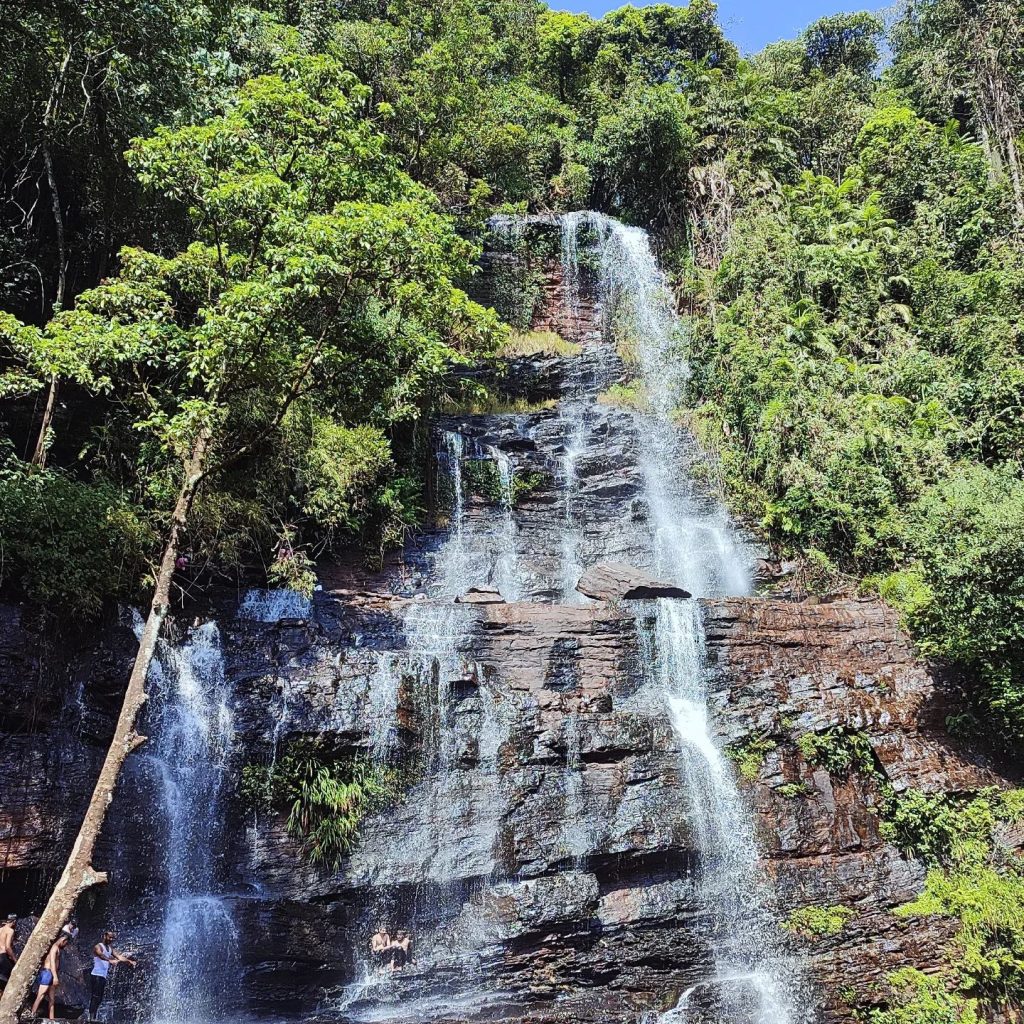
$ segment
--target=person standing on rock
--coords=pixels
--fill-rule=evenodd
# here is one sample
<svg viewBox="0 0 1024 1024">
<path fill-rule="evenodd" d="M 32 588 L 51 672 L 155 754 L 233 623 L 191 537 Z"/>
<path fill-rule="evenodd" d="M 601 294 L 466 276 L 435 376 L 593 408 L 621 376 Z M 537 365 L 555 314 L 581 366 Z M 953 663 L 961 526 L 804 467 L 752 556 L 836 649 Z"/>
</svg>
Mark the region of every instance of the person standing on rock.
<svg viewBox="0 0 1024 1024">
<path fill-rule="evenodd" d="M 6 984 L 17 958 L 14 948 L 15 931 L 18 919 L 16 914 L 9 914 L 0 928 L 0 984 Z"/>
<path fill-rule="evenodd" d="M 48 1016 L 50 1020 L 55 1020 L 55 1002 L 56 990 L 59 986 L 59 969 L 62 952 L 70 940 L 68 935 L 62 932 L 56 941 L 51 946 L 38 977 L 38 992 L 30 1013 L 30 1017 L 36 1017 L 38 1009 L 45 997 L 48 1002 Z"/>
<path fill-rule="evenodd" d="M 103 1000 L 110 968 L 119 963 L 127 963 L 133 967 L 138 966 L 136 962 L 125 954 L 113 949 L 111 944 L 116 938 L 114 931 L 106 930 L 93 950 L 93 966 L 90 978 L 90 998 L 89 1021 L 97 1020 L 98 1010 Z"/>
</svg>

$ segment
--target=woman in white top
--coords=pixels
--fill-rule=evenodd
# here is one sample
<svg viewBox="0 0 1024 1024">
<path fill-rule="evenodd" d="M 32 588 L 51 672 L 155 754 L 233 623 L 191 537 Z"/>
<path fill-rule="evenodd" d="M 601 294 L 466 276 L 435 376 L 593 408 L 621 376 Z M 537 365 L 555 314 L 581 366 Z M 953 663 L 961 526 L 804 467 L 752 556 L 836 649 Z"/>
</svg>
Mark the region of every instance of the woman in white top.
<svg viewBox="0 0 1024 1024">
<path fill-rule="evenodd" d="M 111 944 L 116 938 L 115 933 L 111 931 L 105 931 L 101 940 L 94 948 L 94 963 L 90 978 L 91 986 L 89 1019 L 93 1021 L 97 1020 L 97 1013 L 104 997 L 107 980 L 111 966 L 118 963 L 128 963 L 133 967 L 137 966 L 136 962 L 125 955 L 113 949 Z"/>
</svg>

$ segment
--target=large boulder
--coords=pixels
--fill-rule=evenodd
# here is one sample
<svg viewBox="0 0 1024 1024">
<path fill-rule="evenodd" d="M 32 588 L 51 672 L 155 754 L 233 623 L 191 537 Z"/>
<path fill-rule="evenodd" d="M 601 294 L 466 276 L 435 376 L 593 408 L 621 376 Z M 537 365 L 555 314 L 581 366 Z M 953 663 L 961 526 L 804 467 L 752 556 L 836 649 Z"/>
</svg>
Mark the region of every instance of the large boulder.
<svg viewBox="0 0 1024 1024">
<path fill-rule="evenodd" d="M 689 592 L 673 584 L 657 580 L 638 569 L 621 563 L 603 563 L 590 568 L 580 579 L 576 588 L 582 594 L 593 599 L 603 601 L 657 599 L 666 598 L 687 599 L 692 596 Z"/>
</svg>

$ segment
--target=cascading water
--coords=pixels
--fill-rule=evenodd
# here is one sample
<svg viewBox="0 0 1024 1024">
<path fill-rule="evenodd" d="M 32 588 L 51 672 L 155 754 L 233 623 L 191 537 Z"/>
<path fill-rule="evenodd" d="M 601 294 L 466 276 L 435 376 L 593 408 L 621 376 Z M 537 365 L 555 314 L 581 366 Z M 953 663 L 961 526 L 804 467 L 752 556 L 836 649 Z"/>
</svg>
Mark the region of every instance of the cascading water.
<svg viewBox="0 0 1024 1024">
<path fill-rule="evenodd" d="M 483 678 L 483 669 L 472 662 L 464 645 L 470 633 L 471 608 L 454 600 L 474 585 L 489 583 L 514 599 L 519 586 L 513 514 L 515 469 L 507 454 L 496 448 L 470 444 L 460 432 L 443 431 L 438 444 L 439 491 L 450 500 L 446 537 L 436 552 L 422 599 L 410 601 L 400 613 L 404 651 L 380 653 L 368 690 L 373 758 L 386 763 L 395 752 L 393 737 L 402 680 L 407 678 L 422 704 L 422 772 L 427 780 L 417 796 L 416 822 L 401 850 L 358 853 L 356 868 L 382 879 L 402 874 L 398 861 L 414 861 L 425 866 L 426 881 L 419 886 L 413 906 L 396 909 L 395 898 L 384 883 L 368 908 L 366 935 L 379 923 L 411 928 L 416 936 L 418 958 L 456 976 L 461 1000 L 469 1006 L 484 998 L 481 959 L 483 937 L 467 934 L 466 905 L 482 884 L 468 885 L 462 877 L 463 840 L 452 825 L 457 818 L 473 837 L 474 847 L 489 851 L 496 841 L 500 816 L 498 797 L 498 753 L 508 731 L 502 703 Z M 363 942 L 354 949 L 358 977 L 333 1000 L 331 1009 L 357 1021 L 384 1021 L 400 1008 L 403 1015 L 425 1014 L 451 1000 L 451 995 L 440 997 L 432 990 L 437 983 L 428 972 L 413 980 L 373 969 Z M 478 786 L 488 787 L 489 801 L 467 787 L 464 772 L 454 770 L 463 753 L 457 745 L 456 716 L 466 685 L 476 689 L 479 709 L 477 742 Z M 499 486 L 498 522 L 470 523 L 464 469 L 468 458 L 493 465 Z"/>
<path fill-rule="evenodd" d="M 143 1013 L 154 1024 L 197 1024 L 222 1018 L 233 997 L 225 981 L 237 968 L 237 937 L 229 901 L 222 892 L 218 859 L 222 835 L 227 762 L 234 736 L 220 631 L 212 621 L 192 628 L 180 644 L 161 639 L 151 670 L 150 744 L 140 759 L 157 812 L 158 848 L 163 849 L 157 929 L 152 992 Z M 142 619 L 136 614 L 134 623 L 137 635 L 141 633 Z"/>
<path fill-rule="evenodd" d="M 508 818 L 502 775 L 519 698 L 468 650 L 475 611 L 453 600 L 474 586 L 493 585 L 509 601 L 540 591 L 518 550 L 529 521 L 515 511 L 516 464 L 500 445 L 509 428 L 491 431 L 449 421 L 438 437 L 439 491 L 450 498 L 450 521 L 414 599 L 401 606 L 399 642 L 368 654 L 365 685 L 367 756 L 389 766 L 402 756 L 399 719 L 411 698 L 420 728 L 416 784 L 403 809 L 401 841 L 375 845 L 371 828 L 345 867 L 352 890 L 367 894 L 346 924 L 353 943 L 351 983 L 326 1008 L 343 1020 L 433 1019 L 459 1005 L 471 1015 L 501 983 L 490 976 L 490 956 L 499 946 L 481 907 L 514 878 L 500 876 L 500 829 Z M 670 418 L 687 376 L 680 321 L 644 233 L 595 214 L 574 214 L 561 219 L 564 299 L 573 324 L 584 321 L 584 290 L 596 285 L 605 331 L 579 327 L 583 353 L 572 361 L 557 412 L 546 417 L 548 467 L 560 488 L 549 508 L 561 531 L 552 531 L 543 592 L 577 605 L 576 583 L 584 568 L 625 553 L 700 597 L 748 593 L 748 559 L 721 508 L 695 491 L 686 467 L 693 454 Z M 728 762 L 716 744 L 706 688 L 702 623 L 696 603 L 662 601 L 637 609 L 645 676 L 642 690 L 622 699 L 659 725 L 670 722 L 679 746 L 678 776 L 701 869 L 694 885 L 712 956 L 707 972 L 662 1019 L 687 1024 L 792 1024 L 801 1019 L 791 965 L 780 952 L 750 820 Z M 194 628 L 181 645 L 161 644 L 154 682 L 153 743 L 144 756 L 159 817 L 161 911 L 156 922 L 151 1024 L 202 1023 L 223 1016 L 225 981 L 234 972 L 236 935 L 217 860 L 226 759 L 233 740 L 219 635 L 213 624 Z M 585 717 L 567 686 L 557 758 L 538 772 L 559 772 L 561 822 L 550 831 L 553 860 L 585 875 L 602 849 L 604 823 L 592 817 L 601 784 L 595 784 Z M 418 959 L 414 969 L 391 977 L 369 965 L 368 937 L 379 921 L 413 928 Z M 252 591 L 241 602 L 238 619 L 266 623 L 312 617 L 311 603 L 286 592 Z M 600 399 L 623 372 L 619 351 L 635 357 L 645 408 L 620 409 Z M 607 466 L 610 435 L 629 448 L 632 490 L 615 491 Z M 493 467 L 497 498 L 485 509 L 469 475 L 471 462 Z M 289 690 L 273 706 L 275 743 L 289 713 Z M 521 220 L 506 232 L 516 244 L 524 238 Z M 544 699 L 561 699 L 554 687 Z"/>
<path fill-rule="evenodd" d="M 663 600 L 638 618 L 649 688 L 662 699 L 681 747 L 680 772 L 702 865 L 699 897 L 714 927 L 715 975 L 697 988 L 714 990 L 701 1002 L 729 1024 L 786 1024 L 796 1018 L 794 971 L 782 953 L 767 903 L 752 827 L 728 763 L 714 741 L 706 694 L 702 627 L 698 605 Z M 567 219 L 569 233 L 585 227 L 595 234 L 603 313 L 610 332 L 636 358 L 646 411 L 634 412 L 650 538 L 650 565 L 659 577 L 681 585 L 698 597 L 746 594 L 750 587 L 747 561 L 737 546 L 723 510 L 695 494 L 686 466 L 689 454 L 671 418 L 688 375 L 680 322 L 645 233 L 594 213 Z M 704 1020 L 692 989 L 664 1019 L 676 1021 Z M 563 244 L 565 258 L 578 258 L 578 246 Z M 565 268 L 565 279 L 578 281 L 578 268 Z"/>
</svg>

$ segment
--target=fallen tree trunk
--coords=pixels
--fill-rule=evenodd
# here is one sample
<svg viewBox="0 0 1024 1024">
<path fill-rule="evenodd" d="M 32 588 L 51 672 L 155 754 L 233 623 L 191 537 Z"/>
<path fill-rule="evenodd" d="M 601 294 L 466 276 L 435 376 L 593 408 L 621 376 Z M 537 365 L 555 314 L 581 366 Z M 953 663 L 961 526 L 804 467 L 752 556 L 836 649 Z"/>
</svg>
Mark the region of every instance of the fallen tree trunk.
<svg viewBox="0 0 1024 1024">
<path fill-rule="evenodd" d="M 92 859 L 125 759 L 147 739 L 136 731 L 136 720 L 147 698 L 145 686 L 162 625 L 169 609 L 171 588 L 180 538 L 205 470 L 210 434 L 204 431 L 198 438 L 188 459 L 156 580 L 153 597 L 113 737 L 79 831 L 63 872 L 42 913 L 18 958 L 0 1000 L 0 1024 L 17 1024 L 19 1012 L 48 949 L 72 913 L 80 896 L 89 888 L 107 881 L 107 873 L 93 869 Z"/>
</svg>

